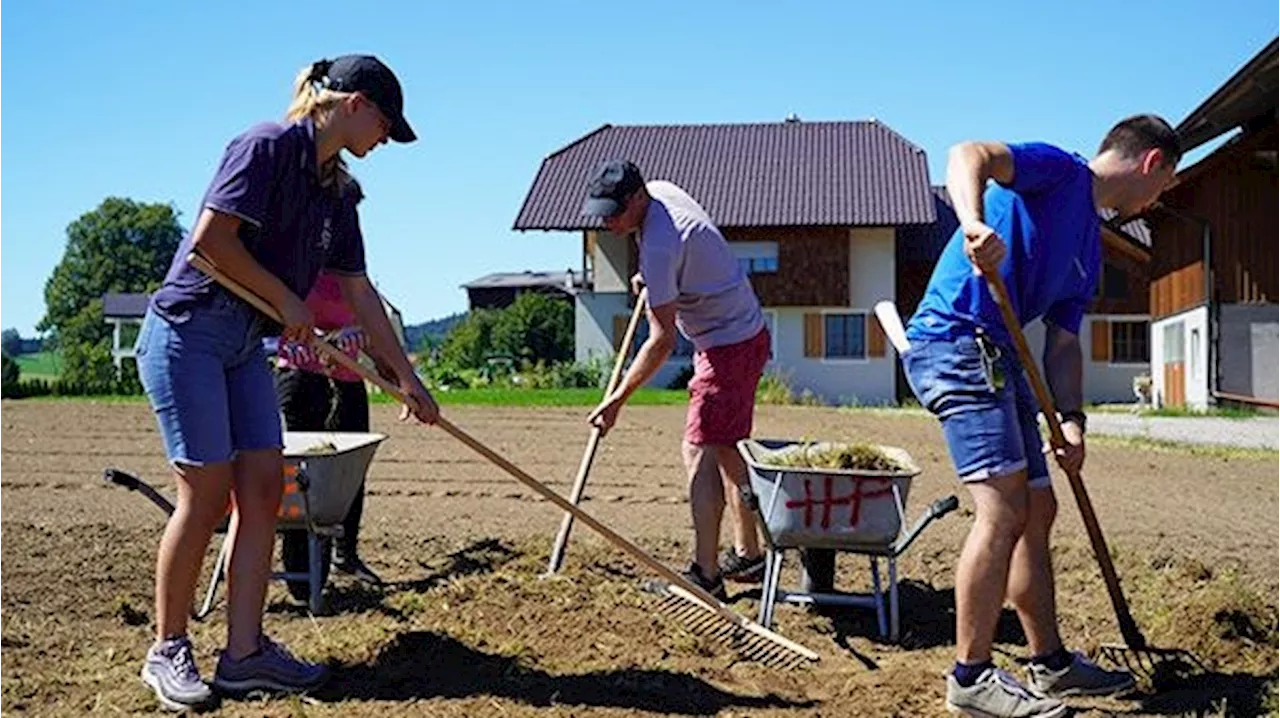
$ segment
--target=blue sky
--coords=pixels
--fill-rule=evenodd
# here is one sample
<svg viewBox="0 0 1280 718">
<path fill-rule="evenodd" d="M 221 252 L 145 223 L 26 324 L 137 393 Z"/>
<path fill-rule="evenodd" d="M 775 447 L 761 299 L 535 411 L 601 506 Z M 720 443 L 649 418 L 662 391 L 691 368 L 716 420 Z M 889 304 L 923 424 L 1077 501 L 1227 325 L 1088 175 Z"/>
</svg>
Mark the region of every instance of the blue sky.
<svg viewBox="0 0 1280 718">
<path fill-rule="evenodd" d="M 10 104 L 0 129 L 5 156 L 0 211 L 4 243 L 0 257 L 0 324 L 29 335 L 44 312 L 43 286 L 65 247 L 65 226 L 110 195 L 174 204 L 189 225 L 226 141 L 251 123 L 282 116 L 296 71 L 316 58 L 352 52 L 377 53 L 397 71 L 406 89 L 406 111 L 421 139 L 411 146 L 385 146 L 352 167 L 368 193 L 362 213 L 371 276 L 411 323 L 466 309 L 461 284 L 489 272 L 578 267 L 579 240 L 573 234 L 512 232 L 510 226 L 544 156 L 601 125 L 779 121 L 794 112 L 804 120 L 879 119 L 928 151 L 935 183 L 948 145 L 967 138 L 1052 141 L 1088 155 L 1111 123 L 1127 114 L 1151 110 L 1176 122 L 1278 33 L 1275 0 L 1032 3 L 1028 2 L 555 2 L 255 2 L 67 1 L 9 3 L 0 35 L 0 61 Z"/>
</svg>

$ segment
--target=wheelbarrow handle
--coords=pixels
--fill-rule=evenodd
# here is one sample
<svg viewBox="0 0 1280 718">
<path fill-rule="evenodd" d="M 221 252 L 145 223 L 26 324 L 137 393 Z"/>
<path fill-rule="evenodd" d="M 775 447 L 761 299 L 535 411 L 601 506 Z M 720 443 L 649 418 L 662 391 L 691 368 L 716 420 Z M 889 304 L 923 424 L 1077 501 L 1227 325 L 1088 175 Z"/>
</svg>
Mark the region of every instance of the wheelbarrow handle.
<svg viewBox="0 0 1280 718">
<path fill-rule="evenodd" d="M 104 471 L 104 480 L 129 490 L 139 492 L 168 515 L 172 515 L 175 510 L 174 504 L 144 481 L 132 475 L 118 469 L 110 468 Z"/>
<path fill-rule="evenodd" d="M 907 533 L 894 543 L 892 548 L 893 556 L 897 557 L 906 551 L 923 530 L 934 521 L 957 509 L 959 505 L 959 501 L 955 494 L 933 501 Z"/>
</svg>

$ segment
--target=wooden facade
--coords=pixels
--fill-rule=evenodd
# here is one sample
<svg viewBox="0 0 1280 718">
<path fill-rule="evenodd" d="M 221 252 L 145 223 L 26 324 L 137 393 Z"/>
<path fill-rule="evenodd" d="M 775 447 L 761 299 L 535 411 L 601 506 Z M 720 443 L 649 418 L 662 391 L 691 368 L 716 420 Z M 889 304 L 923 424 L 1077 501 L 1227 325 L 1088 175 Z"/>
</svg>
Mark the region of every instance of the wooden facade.
<svg viewBox="0 0 1280 718">
<path fill-rule="evenodd" d="M 723 228 L 722 232 L 727 241 L 778 242 L 778 272 L 751 275 L 751 282 L 762 304 L 767 307 L 804 306 L 847 306 L 850 298 L 850 228 L 841 226 L 807 227 Z"/>
<path fill-rule="evenodd" d="M 1163 195 L 1161 202 L 1184 216 L 1156 209 L 1149 220 L 1155 238 L 1156 250 L 1152 266 L 1150 309 L 1153 318 L 1167 317 L 1212 301 L 1244 304 L 1277 302 L 1280 225 L 1277 221 L 1276 127 L 1274 120 L 1243 134 L 1180 175 L 1178 183 Z M 1204 231 L 1203 221 L 1210 227 L 1209 257 L 1213 297 L 1206 297 Z"/>
</svg>

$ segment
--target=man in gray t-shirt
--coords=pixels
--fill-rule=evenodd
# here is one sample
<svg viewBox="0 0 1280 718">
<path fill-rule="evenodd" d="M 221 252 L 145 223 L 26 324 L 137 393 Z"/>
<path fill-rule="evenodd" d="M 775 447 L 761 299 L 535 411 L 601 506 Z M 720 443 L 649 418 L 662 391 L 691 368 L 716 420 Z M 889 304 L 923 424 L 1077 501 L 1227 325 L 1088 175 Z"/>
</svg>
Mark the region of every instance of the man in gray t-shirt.
<svg viewBox="0 0 1280 718">
<path fill-rule="evenodd" d="M 629 396 L 653 377 L 673 351 L 680 331 L 695 345 L 694 375 L 689 384 L 690 401 L 683 444 L 683 457 L 689 482 L 696 546 L 686 577 L 720 598 L 726 597 L 723 580 L 757 581 L 765 568 L 753 518 L 743 503 L 737 487 L 747 485 L 747 469 L 735 445 L 751 433 L 756 388 L 769 357 L 770 341 L 758 300 L 742 268 L 705 210 L 682 189 L 669 181 L 645 181 L 633 163 L 613 159 L 600 165 L 592 178 L 583 214 L 602 217 L 607 228 L 616 235 L 634 234 L 638 243 L 640 270 L 631 282 L 638 293 L 641 282 L 647 286 L 649 335 L 618 388 L 591 413 L 588 419 L 606 434 Z M 734 548 L 717 560 L 720 521 L 727 500 L 734 522 Z"/>
</svg>

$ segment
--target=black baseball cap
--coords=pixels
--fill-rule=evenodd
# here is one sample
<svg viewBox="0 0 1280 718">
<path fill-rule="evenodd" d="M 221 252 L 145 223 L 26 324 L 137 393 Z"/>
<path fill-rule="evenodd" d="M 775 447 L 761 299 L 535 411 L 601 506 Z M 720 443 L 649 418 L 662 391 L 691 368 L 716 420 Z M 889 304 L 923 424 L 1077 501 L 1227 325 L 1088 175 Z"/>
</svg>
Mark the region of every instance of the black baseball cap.
<svg viewBox="0 0 1280 718">
<path fill-rule="evenodd" d="M 595 168 L 589 181 L 588 198 L 584 204 L 582 211 L 583 215 L 598 217 L 612 217 L 624 211 L 626 200 L 635 192 L 644 186 L 644 181 L 639 169 L 631 161 L 614 159 L 604 161 Z"/>
<path fill-rule="evenodd" d="M 392 140 L 403 143 L 412 142 L 418 138 L 403 115 L 403 96 L 400 83 L 392 71 L 376 57 L 369 55 L 344 55 L 329 62 L 320 83 L 326 88 L 341 92 L 359 92 L 376 105 L 391 123 L 389 135 Z"/>
</svg>

